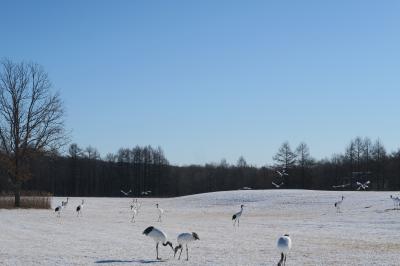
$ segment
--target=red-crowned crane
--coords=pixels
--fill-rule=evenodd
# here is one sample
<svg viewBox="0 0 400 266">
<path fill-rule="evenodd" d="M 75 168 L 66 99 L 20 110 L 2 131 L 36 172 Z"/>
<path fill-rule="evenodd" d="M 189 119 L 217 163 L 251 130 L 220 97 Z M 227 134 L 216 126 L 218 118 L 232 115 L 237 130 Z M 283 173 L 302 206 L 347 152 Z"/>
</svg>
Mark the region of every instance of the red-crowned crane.
<svg viewBox="0 0 400 266">
<path fill-rule="evenodd" d="M 156 243 L 156 258 L 157 260 L 161 260 L 161 259 L 158 254 L 158 249 L 159 243 L 162 243 L 163 246 L 165 246 L 169 245 L 174 253 L 174 249 L 171 242 L 167 241 L 167 236 L 163 231 L 152 226 L 150 226 L 143 231 L 143 234 L 153 239 Z"/>
</svg>

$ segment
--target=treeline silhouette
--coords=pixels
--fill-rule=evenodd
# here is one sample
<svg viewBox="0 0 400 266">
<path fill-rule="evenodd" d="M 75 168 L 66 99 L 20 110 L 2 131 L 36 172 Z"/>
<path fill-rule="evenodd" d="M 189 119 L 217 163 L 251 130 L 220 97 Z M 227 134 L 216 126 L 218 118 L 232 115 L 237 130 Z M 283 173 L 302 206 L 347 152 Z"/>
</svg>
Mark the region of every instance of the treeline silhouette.
<svg viewBox="0 0 400 266">
<path fill-rule="evenodd" d="M 275 163 L 273 166 L 256 167 L 248 164 L 244 158 L 240 157 L 235 165 L 228 164 L 224 158 L 221 162 L 202 165 L 178 166 L 170 165 L 162 149 L 149 146 L 129 148 L 121 148 L 116 154 L 107 154 L 104 158 L 100 158 L 98 151 L 90 146 L 83 150 L 76 144 L 70 145 L 68 155 L 36 155 L 30 162 L 30 179 L 24 183 L 22 189 L 27 190 L 47 191 L 57 196 L 122 196 L 120 189 L 127 191 L 132 189 L 134 196 L 141 196 L 145 193 L 149 196 L 155 196 L 166 197 L 225 190 L 248 189 L 270 189 L 275 187 L 272 183 L 279 184 L 283 183 L 282 188 L 299 189 L 330 189 L 342 185 L 344 189 L 353 190 L 357 188 L 356 182 L 363 182 L 370 180 L 369 190 L 400 190 L 400 151 L 393 152 L 388 154 L 380 140 L 372 141 L 368 138 L 358 137 L 350 141 L 343 154 L 335 154 L 329 159 L 316 160 L 311 157 L 307 144 L 301 142 L 296 149 L 292 150 L 288 142 L 284 142 L 273 158 Z M 12 189 L 8 180 L 6 168 L 0 167 L 0 191 L 8 191 Z"/>
</svg>

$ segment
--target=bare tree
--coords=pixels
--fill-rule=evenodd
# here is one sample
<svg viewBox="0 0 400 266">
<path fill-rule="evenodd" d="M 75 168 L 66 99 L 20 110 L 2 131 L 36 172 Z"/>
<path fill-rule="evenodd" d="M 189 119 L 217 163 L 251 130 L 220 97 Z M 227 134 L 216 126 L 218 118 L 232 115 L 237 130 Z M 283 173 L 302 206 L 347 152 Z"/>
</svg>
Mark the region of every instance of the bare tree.
<svg viewBox="0 0 400 266">
<path fill-rule="evenodd" d="M 82 156 L 83 154 L 82 150 L 76 143 L 72 143 L 74 144 L 71 144 L 68 151 L 71 158 L 76 159 Z"/>
<path fill-rule="evenodd" d="M 46 152 L 57 151 L 61 146 L 65 144 L 66 138 L 64 127 L 64 112 L 61 100 L 59 94 L 51 92 L 52 85 L 47 74 L 39 64 L 29 63 L 15 63 L 6 59 L 0 62 L 0 149 L 4 156 L 2 156 L 9 176 L 14 189 L 15 201 L 15 206 L 20 207 L 20 194 L 22 183 L 31 178 L 29 166 L 29 162 L 34 154 Z"/>
<path fill-rule="evenodd" d="M 305 182 L 306 170 L 310 165 L 312 161 L 310 154 L 309 148 L 305 142 L 301 142 L 296 149 L 297 161 L 297 162 L 301 169 L 302 187 L 303 188 L 305 188 Z"/>
<path fill-rule="evenodd" d="M 279 167 L 284 168 L 287 170 L 288 170 L 293 167 L 296 161 L 296 154 L 293 152 L 292 151 L 288 142 L 287 141 L 283 143 L 276 154 L 273 158 L 273 159 Z"/>
<path fill-rule="evenodd" d="M 240 168 L 244 168 L 248 166 L 246 161 L 243 156 L 240 156 L 237 162 L 237 167 Z"/>
<path fill-rule="evenodd" d="M 356 137 L 353 142 L 354 144 L 354 152 L 356 163 L 356 171 L 360 171 L 362 170 L 361 168 L 362 160 L 364 156 L 365 149 L 364 147 L 364 143 L 361 137 Z"/>
<path fill-rule="evenodd" d="M 365 162 L 365 171 L 368 172 L 369 172 L 370 168 L 369 164 L 370 164 L 371 155 L 372 143 L 370 138 L 369 137 L 365 137 L 363 141 L 364 142 L 363 146 L 364 148 L 363 155 Z"/>
<path fill-rule="evenodd" d="M 85 150 L 84 152 L 87 159 L 92 160 L 99 160 L 100 158 L 100 154 L 97 149 L 89 145 Z"/>
<path fill-rule="evenodd" d="M 110 162 L 116 162 L 117 160 L 117 155 L 116 155 L 112 153 L 107 153 L 105 157 L 105 161 Z"/>
<path fill-rule="evenodd" d="M 290 147 L 289 142 L 285 141 L 281 146 L 278 151 L 272 159 L 276 162 L 276 166 L 285 170 L 288 171 L 295 165 L 297 155 L 292 151 Z M 282 178 L 283 178 L 283 182 L 288 186 L 290 186 L 290 180 L 288 175 L 283 175 Z"/>
<path fill-rule="evenodd" d="M 381 141 L 378 138 L 373 145 L 371 153 L 372 153 L 372 159 L 374 160 L 375 164 L 375 169 L 376 181 L 376 185 L 378 189 L 386 187 L 385 186 L 385 184 L 384 171 L 383 171 L 385 163 L 387 156 L 385 148 Z"/>
</svg>

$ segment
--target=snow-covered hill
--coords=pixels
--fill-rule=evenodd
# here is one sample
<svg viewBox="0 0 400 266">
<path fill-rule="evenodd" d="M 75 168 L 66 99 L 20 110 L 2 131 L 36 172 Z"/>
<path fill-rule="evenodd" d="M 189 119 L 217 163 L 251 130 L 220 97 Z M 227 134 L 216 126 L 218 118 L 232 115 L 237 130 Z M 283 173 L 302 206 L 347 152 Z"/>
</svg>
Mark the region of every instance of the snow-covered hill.
<svg viewBox="0 0 400 266">
<path fill-rule="evenodd" d="M 400 195 L 394 192 L 343 192 L 295 190 L 245 190 L 210 193 L 167 199 L 139 199 L 143 204 L 135 223 L 130 222 L 131 215 L 129 198 L 86 198 L 82 217 L 77 218 L 74 210 L 82 198 L 71 198 L 68 206 L 58 219 L 52 210 L 0 210 L 0 265 L 139 265 L 144 264 L 171 265 L 276 265 L 280 257 L 275 247 L 276 240 L 281 234 L 289 233 L 293 242 L 293 247 L 288 256 L 287 265 L 399 265 L 400 239 L 400 210 L 394 210 L 390 195 Z M 174 260 L 171 248 L 160 246 L 160 254 L 165 259 L 161 262 L 155 261 L 155 243 L 141 233 L 149 224 L 163 229 L 175 245 L 177 235 L 182 232 L 197 232 L 200 237 L 189 249 L 190 262 Z M 241 203 L 245 205 L 239 228 L 232 227 L 231 215 L 239 211 Z M 155 205 L 157 201 L 165 211 L 162 223 L 155 222 L 158 217 Z M 345 198 L 342 206 L 342 213 L 336 213 L 333 203 L 341 198 L 343 194 Z M 53 205 L 59 204 L 65 198 L 54 198 Z"/>
</svg>

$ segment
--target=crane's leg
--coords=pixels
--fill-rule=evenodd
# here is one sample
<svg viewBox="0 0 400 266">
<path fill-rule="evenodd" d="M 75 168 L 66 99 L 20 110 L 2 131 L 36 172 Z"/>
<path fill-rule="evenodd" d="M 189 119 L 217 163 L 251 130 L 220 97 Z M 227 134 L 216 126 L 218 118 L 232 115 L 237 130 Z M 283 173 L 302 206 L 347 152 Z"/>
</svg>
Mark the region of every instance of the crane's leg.
<svg viewBox="0 0 400 266">
<path fill-rule="evenodd" d="M 189 260 L 188 249 L 188 245 L 186 243 L 186 247 L 187 257 L 187 262 Z"/>
<path fill-rule="evenodd" d="M 183 250 L 183 247 L 181 247 L 180 255 L 179 256 L 178 260 L 180 260 L 181 254 Z"/>
<path fill-rule="evenodd" d="M 159 244 L 157 241 L 156 248 L 156 259 L 159 260 L 160 260 L 159 256 L 158 255 L 158 248 Z"/>
<path fill-rule="evenodd" d="M 239 217 L 238 220 L 238 226 L 239 228 L 240 219 Z"/>
<path fill-rule="evenodd" d="M 286 253 L 284 256 L 284 266 L 286 265 L 286 261 L 287 255 Z"/>
</svg>

